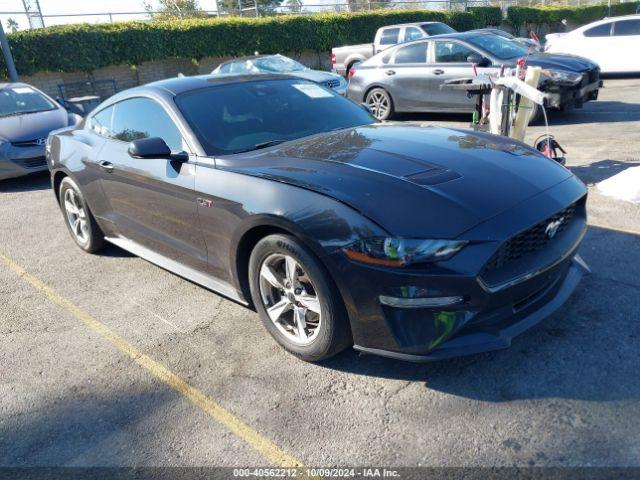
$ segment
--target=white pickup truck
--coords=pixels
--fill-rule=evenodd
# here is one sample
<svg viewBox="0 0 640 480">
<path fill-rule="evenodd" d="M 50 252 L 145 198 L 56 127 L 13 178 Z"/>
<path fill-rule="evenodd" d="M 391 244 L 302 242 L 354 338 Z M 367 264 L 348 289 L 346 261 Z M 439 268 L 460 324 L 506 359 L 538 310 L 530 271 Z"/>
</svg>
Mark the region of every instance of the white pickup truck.
<svg viewBox="0 0 640 480">
<path fill-rule="evenodd" d="M 416 22 L 382 27 L 377 30 L 373 43 L 338 47 L 332 49 L 332 70 L 336 73 L 346 76 L 353 65 L 363 61 L 371 57 L 379 52 L 396 44 L 430 36 L 457 32 L 452 27 L 440 22 Z"/>
</svg>

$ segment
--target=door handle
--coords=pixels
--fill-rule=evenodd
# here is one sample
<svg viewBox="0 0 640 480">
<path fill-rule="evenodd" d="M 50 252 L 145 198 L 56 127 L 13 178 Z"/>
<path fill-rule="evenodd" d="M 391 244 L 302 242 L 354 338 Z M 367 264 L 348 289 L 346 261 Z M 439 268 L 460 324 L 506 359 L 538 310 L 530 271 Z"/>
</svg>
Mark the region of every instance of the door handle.
<svg viewBox="0 0 640 480">
<path fill-rule="evenodd" d="M 433 74 L 438 75 L 444 74 L 445 73 L 444 70 L 440 69 L 435 69 L 433 72 Z"/>
<path fill-rule="evenodd" d="M 99 166 L 103 169 L 107 171 L 108 173 L 112 173 L 114 168 L 113 164 L 111 162 L 107 161 L 101 161 L 100 163 L 99 161 Z"/>
<path fill-rule="evenodd" d="M 397 73 L 393 70 L 388 70 L 384 73 L 386 73 L 386 75 L 391 76 L 391 75 L 395 75 Z"/>
</svg>

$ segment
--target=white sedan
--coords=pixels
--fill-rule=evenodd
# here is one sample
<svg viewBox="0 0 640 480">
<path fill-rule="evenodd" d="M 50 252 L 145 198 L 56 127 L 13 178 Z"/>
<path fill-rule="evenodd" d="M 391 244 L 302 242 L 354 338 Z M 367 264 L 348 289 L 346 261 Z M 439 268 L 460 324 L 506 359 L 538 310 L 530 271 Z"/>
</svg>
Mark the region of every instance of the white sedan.
<svg viewBox="0 0 640 480">
<path fill-rule="evenodd" d="M 572 54 L 588 58 L 599 65 L 602 73 L 621 73 L 640 72 L 640 14 L 631 15 L 604 19 L 584 26 L 567 33 L 546 34 L 547 42 L 544 48 L 546 52 Z"/>
</svg>

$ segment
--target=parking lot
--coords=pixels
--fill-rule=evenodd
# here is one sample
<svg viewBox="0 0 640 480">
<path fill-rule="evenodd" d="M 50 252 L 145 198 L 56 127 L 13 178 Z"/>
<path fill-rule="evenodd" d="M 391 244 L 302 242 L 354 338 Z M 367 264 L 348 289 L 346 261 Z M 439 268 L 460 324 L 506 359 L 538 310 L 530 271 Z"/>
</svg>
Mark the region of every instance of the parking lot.
<svg viewBox="0 0 640 480">
<path fill-rule="evenodd" d="M 0 459 L 5 466 L 209 466 L 326 465 L 454 466 L 640 466 L 640 206 L 604 197 L 594 184 L 629 167 L 640 166 L 640 79 L 606 80 L 598 101 L 564 114 L 551 115 L 551 131 L 567 151 L 567 166 L 589 186 L 589 230 L 580 252 L 592 270 L 566 305 L 542 324 L 518 337 L 510 349 L 431 364 L 412 364 L 356 354 L 352 349 L 322 364 L 307 364 L 286 353 L 266 334 L 256 313 L 111 246 L 99 255 L 82 254 L 70 238 L 45 175 L 0 182 L 0 362 L 2 369 L 0 388 Z M 465 116 L 413 115 L 399 119 L 459 127 L 469 125 Z M 542 125 L 529 128 L 528 143 L 545 131 Z"/>
</svg>

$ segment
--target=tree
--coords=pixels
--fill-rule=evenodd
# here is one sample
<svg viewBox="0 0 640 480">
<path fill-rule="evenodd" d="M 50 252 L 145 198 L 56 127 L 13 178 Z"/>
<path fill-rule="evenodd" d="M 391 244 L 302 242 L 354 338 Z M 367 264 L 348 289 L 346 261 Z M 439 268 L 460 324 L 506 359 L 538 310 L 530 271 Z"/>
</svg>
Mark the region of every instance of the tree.
<svg viewBox="0 0 640 480">
<path fill-rule="evenodd" d="M 145 9 L 153 19 L 180 18 L 189 18 L 206 16 L 205 12 L 201 10 L 198 0 L 158 0 L 159 6 L 155 11 L 151 4 L 144 2 L 143 3 Z"/>
<path fill-rule="evenodd" d="M 284 4 L 287 8 L 287 13 L 301 13 L 303 5 L 303 4 L 302 0 L 286 0 L 288 1 Z"/>
<path fill-rule="evenodd" d="M 19 29 L 19 25 L 17 21 L 16 20 L 12 18 L 8 18 L 6 24 L 7 22 L 7 28 L 11 33 L 15 33 Z"/>
<path fill-rule="evenodd" d="M 218 0 L 218 4 L 221 14 L 247 16 L 259 16 L 272 15 L 275 13 L 275 9 L 282 4 L 283 0 Z"/>
</svg>

